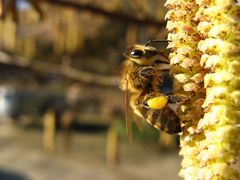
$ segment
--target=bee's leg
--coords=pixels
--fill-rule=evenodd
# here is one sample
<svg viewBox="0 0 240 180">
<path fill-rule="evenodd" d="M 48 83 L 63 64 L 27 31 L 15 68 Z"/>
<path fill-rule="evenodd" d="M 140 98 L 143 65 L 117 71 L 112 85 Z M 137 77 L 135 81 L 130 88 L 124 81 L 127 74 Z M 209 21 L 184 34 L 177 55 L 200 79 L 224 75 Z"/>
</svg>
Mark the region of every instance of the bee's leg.
<svg viewBox="0 0 240 180">
<path fill-rule="evenodd" d="M 138 77 L 140 78 L 136 78 L 134 81 L 134 85 L 140 89 L 144 89 L 149 88 L 152 80 L 145 77 Z"/>
<path fill-rule="evenodd" d="M 141 89 L 151 88 L 151 84 L 153 79 L 154 74 L 153 76 L 152 71 L 155 69 L 152 67 L 144 67 L 139 69 L 138 73 L 135 74 L 137 75 L 131 76 L 131 80 L 134 85 L 135 86 Z"/>
<path fill-rule="evenodd" d="M 182 95 L 167 95 L 168 101 L 170 103 L 184 103 L 190 100 L 189 97 Z"/>
<path fill-rule="evenodd" d="M 154 74 L 155 76 L 156 72 L 156 71 L 154 67 L 153 66 L 150 66 L 146 67 L 141 68 L 140 72 L 139 70 L 139 75 L 145 78 L 152 78 Z"/>
</svg>

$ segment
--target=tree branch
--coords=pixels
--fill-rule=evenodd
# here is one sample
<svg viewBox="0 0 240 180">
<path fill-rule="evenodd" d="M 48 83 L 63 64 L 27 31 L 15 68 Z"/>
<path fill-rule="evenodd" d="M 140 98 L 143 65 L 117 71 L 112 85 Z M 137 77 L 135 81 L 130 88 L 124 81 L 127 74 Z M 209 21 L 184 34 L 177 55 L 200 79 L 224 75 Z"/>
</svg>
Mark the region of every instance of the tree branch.
<svg viewBox="0 0 240 180">
<path fill-rule="evenodd" d="M 137 17 L 121 13 L 122 12 L 113 12 L 105 10 L 96 6 L 94 6 L 90 4 L 83 4 L 78 2 L 78 3 L 70 1 L 64 0 L 41 0 L 50 4 L 57 5 L 65 7 L 69 7 L 79 11 L 88 11 L 93 13 L 110 19 L 120 21 L 118 22 L 126 23 L 131 24 L 129 23 L 140 25 L 149 25 L 159 27 L 165 27 L 166 23 L 165 21 L 160 21 L 152 19 L 144 18 L 146 19 L 138 19 Z"/>
<path fill-rule="evenodd" d="M 67 66 L 59 65 L 51 63 L 38 61 L 34 60 L 30 60 L 20 56 L 11 55 L 6 53 L 7 52 L 0 51 L 0 63 L 17 66 L 17 67 L 26 68 L 43 73 L 55 73 L 71 79 L 77 80 L 81 82 L 88 83 L 92 83 L 105 86 L 118 86 L 119 82 L 119 77 L 117 76 L 108 76 L 99 74 L 95 74 L 87 72 L 72 68 L 73 67 Z"/>
</svg>

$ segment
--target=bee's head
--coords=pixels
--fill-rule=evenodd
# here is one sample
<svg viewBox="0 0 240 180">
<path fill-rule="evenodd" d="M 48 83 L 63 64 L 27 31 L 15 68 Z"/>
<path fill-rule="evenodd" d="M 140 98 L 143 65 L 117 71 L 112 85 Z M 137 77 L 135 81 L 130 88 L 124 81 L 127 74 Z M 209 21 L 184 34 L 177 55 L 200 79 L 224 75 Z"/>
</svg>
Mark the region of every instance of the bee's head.
<svg viewBox="0 0 240 180">
<path fill-rule="evenodd" d="M 125 57 L 132 61 L 133 61 L 138 64 L 143 64 L 145 65 L 150 64 L 154 61 L 156 60 L 155 56 L 159 54 L 159 53 L 156 49 L 156 48 L 150 46 L 140 45 L 134 45 L 129 47 L 128 47 L 124 54 Z"/>
</svg>

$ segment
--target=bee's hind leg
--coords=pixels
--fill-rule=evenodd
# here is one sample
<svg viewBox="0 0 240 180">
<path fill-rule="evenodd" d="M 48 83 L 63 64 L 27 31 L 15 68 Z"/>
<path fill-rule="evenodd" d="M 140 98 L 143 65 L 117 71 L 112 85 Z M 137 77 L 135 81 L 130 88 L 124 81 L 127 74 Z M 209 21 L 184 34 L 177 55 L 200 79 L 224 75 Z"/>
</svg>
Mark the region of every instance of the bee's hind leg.
<svg viewBox="0 0 240 180">
<path fill-rule="evenodd" d="M 190 98 L 184 95 L 167 95 L 168 101 L 170 103 L 185 103 L 189 101 L 190 99 Z"/>
</svg>

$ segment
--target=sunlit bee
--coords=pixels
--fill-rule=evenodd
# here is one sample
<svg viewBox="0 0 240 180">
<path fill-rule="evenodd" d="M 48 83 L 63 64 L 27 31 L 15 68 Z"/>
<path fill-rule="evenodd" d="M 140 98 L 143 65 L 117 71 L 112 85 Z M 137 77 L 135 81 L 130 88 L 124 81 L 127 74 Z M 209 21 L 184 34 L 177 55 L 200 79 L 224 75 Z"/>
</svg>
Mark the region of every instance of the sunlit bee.
<svg viewBox="0 0 240 180">
<path fill-rule="evenodd" d="M 173 103 L 171 104 L 183 102 L 181 96 L 173 95 L 165 95 L 161 93 L 159 89 L 163 83 L 163 76 L 164 72 L 169 70 L 170 67 L 168 58 L 160 51 L 155 48 L 148 45 L 154 41 L 150 41 L 144 45 L 134 45 L 129 47 L 124 54 L 126 59 L 123 63 L 122 67 L 121 82 L 121 89 L 125 91 L 125 109 L 127 133 L 130 141 L 132 138 L 132 130 L 131 121 L 128 117 L 129 111 L 129 106 L 135 114 L 145 120 L 154 127 L 170 134 L 181 132 L 180 120 L 175 111 L 170 108 L 168 104 Z M 139 120 L 136 120 L 137 126 L 141 128 L 141 124 Z"/>
</svg>

